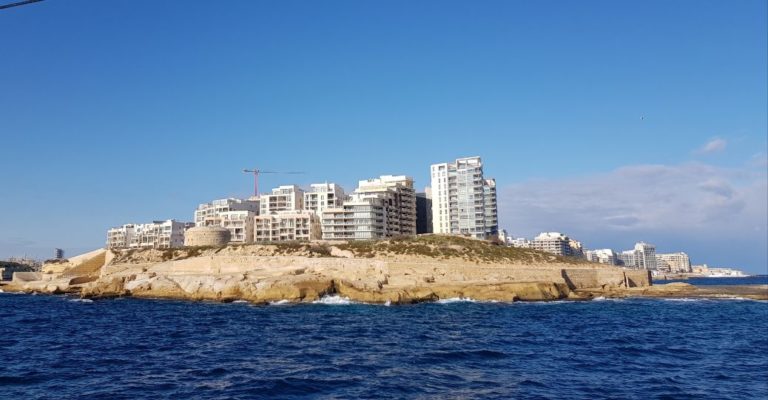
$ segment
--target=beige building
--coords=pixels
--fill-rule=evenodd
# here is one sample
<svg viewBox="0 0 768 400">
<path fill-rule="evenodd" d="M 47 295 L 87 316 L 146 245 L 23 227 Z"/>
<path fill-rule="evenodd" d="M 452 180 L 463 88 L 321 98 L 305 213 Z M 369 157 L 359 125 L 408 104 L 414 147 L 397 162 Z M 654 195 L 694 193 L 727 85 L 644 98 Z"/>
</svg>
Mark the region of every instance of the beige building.
<svg viewBox="0 0 768 400">
<path fill-rule="evenodd" d="M 259 215 L 266 215 L 280 211 L 298 211 L 304 209 L 304 191 L 296 185 L 284 185 L 273 189 L 271 194 L 265 194 L 260 196 L 260 210 Z"/>
<path fill-rule="evenodd" d="M 322 239 L 327 240 L 369 240 L 387 237 L 387 213 L 384 199 L 353 194 L 349 200 L 345 201 L 341 207 L 325 209 L 322 213 Z"/>
<path fill-rule="evenodd" d="M 215 200 L 209 203 L 200 204 L 195 212 L 195 225 L 199 227 L 213 227 L 217 226 L 225 228 L 229 230 L 231 234 L 230 242 L 237 243 L 253 243 L 253 217 L 259 214 L 259 199 L 251 198 L 246 200 L 231 198 Z"/>
<path fill-rule="evenodd" d="M 558 232 L 544 232 L 537 235 L 531 243 L 531 248 L 542 251 L 561 256 L 569 256 L 573 255 L 571 244 L 572 240 L 567 236 Z"/>
<path fill-rule="evenodd" d="M 159 248 L 157 249 L 184 247 L 184 231 L 192 225 L 174 220 L 166 220 L 143 224 L 127 224 L 117 227 L 109 229 L 107 233 L 107 241 L 106 248 L 111 249 L 134 248 Z"/>
<path fill-rule="evenodd" d="M 338 185 L 334 183 L 320 183 L 310 185 L 310 189 L 304 193 L 304 209 L 307 210 L 314 211 L 316 214 L 321 215 L 322 211 L 328 208 L 334 208 L 341 207 L 345 199 L 345 194 L 343 189 Z"/>
<path fill-rule="evenodd" d="M 253 223 L 254 231 L 254 242 L 258 243 L 271 242 L 294 241 L 307 241 L 321 239 L 321 232 L 320 219 L 313 211 L 301 210 L 299 211 L 279 211 L 266 215 L 261 215 L 254 217 Z"/>
<path fill-rule="evenodd" d="M 657 267 L 660 269 L 667 269 L 673 273 L 681 273 L 692 272 L 690 260 L 689 256 L 683 252 L 677 252 L 679 253 L 656 254 Z"/>
<path fill-rule="evenodd" d="M 377 198 L 382 200 L 386 215 L 385 222 L 385 236 L 410 235 L 416 235 L 416 196 L 412 177 L 385 175 L 378 178 L 360 181 L 354 193 L 359 200 L 372 199 Z"/>
</svg>

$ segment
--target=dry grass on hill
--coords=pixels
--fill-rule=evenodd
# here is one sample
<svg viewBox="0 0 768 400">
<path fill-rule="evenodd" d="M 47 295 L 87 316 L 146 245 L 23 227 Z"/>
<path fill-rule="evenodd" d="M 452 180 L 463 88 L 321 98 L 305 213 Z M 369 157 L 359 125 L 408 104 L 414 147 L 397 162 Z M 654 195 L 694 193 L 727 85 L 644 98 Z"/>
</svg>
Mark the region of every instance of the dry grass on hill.
<svg viewBox="0 0 768 400">
<path fill-rule="evenodd" d="M 471 262 L 486 263 L 562 263 L 575 264 L 587 262 L 585 260 L 568 257 L 561 257 L 535 250 L 509 247 L 492 242 L 447 235 L 422 235 L 418 236 L 402 236 L 384 240 L 337 242 L 279 242 L 267 244 L 229 245 L 223 248 L 207 247 L 190 247 L 175 249 L 123 250 L 118 253 L 113 263 L 159 262 L 189 258 L 199 256 L 222 255 L 273 256 L 324 257 L 333 257 L 334 247 L 357 258 L 419 257 L 437 259 L 459 259 Z"/>
</svg>

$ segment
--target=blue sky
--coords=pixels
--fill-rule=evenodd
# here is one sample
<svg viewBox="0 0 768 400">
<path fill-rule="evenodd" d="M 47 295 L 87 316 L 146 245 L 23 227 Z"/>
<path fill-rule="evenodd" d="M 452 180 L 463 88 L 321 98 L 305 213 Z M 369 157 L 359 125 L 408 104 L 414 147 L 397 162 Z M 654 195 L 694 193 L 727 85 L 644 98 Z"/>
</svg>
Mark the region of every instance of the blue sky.
<svg viewBox="0 0 768 400">
<path fill-rule="evenodd" d="M 263 176 L 263 188 L 285 183 L 337 182 L 352 190 L 357 180 L 390 173 L 412 175 L 420 188 L 428 184 L 428 164 L 479 154 L 500 186 L 501 226 L 518 236 L 531 236 L 542 230 L 563 230 L 593 248 L 630 248 L 636 239 L 655 243 L 660 251 L 686 250 L 696 262 L 737 266 L 766 273 L 766 137 L 768 130 L 766 1 L 388 1 L 234 1 L 220 2 L 47 0 L 40 3 L 0 11 L 0 210 L 0 258 L 25 254 L 48 256 L 56 246 L 76 252 L 103 245 L 106 228 L 128 222 L 170 218 L 189 220 L 197 204 L 214 198 L 249 195 L 252 181 L 240 172 L 245 167 L 308 172 L 300 176 Z"/>
</svg>

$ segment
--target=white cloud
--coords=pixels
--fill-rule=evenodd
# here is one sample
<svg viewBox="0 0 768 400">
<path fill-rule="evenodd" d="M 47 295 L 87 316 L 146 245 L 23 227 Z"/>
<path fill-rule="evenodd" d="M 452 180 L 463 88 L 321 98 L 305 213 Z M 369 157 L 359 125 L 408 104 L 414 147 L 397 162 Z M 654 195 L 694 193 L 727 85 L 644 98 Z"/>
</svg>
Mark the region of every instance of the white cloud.
<svg viewBox="0 0 768 400">
<path fill-rule="evenodd" d="M 501 227 L 516 235 L 530 237 L 542 231 L 562 231 L 584 241 L 589 248 L 631 245 L 634 240 L 654 241 L 662 237 L 674 237 L 678 243 L 690 243 L 691 248 L 718 241 L 724 243 L 745 239 L 761 247 L 753 249 L 758 259 L 766 254 L 766 230 L 768 223 L 768 178 L 763 168 L 746 167 L 737 169 L 728 169 L 700 163 L 687 163 L 678 165 L 640 165 L 623 167 L 607 173 L 572 179 L 559 179 L 531 181 L 505 187 L 499 190 L 499 207 Z"/>
<path fill-rule="evenodd" d="M 723 151 L 727 145 L 727 140 L 720 138 L 714 138 L 708 142 L 698 149 L 696 151 L 697 154 L 710 154 Z"/>
</svg>

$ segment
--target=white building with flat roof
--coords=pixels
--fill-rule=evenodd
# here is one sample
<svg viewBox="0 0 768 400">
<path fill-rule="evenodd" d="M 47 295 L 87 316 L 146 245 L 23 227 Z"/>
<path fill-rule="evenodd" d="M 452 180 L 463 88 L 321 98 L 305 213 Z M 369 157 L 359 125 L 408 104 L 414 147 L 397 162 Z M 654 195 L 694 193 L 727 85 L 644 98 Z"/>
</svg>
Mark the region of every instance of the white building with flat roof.
<svg viewBox="0 0 768 400">
<path fill-rule="evenodd" d="M 690 260 L 689 256 L 683 252 L 676 252 L 678 253 L 656 254 L 657 262 L 657 266 L 660 268 L 669 269 L 673 273 L 683 273 L 692 272 Z"/>
<path fill-rule="evenodd" d="M 311 184 L 309 190 L 304 192 L 304 209 L 312 211 L 321 216 L 322 211 L 328 208 L 336 208 L 342 206 L 346 196 L 342 187 L 334 183 L 318 183 L 316 184 Z"/>
<path fill-rule="evenodd" d="M 173 220 L 168 220 L 164 221 L 153 221 L 152 223 L 138 224 L 127 224 L 117 227 L 109 229 L 107 233 L 107 248 L 112 249 L 135 248 L 155 248 L 159 249 L 183 247 L 184 243 L 184 231 L 190 224 Z"/>
<path fill-rule="evenodd" d="M 649 270 L 656 270 L 657 268 L 655 246 L 644 242 L 637 242 L 634 249 L 636 256 L 636 260 L 638 268 Z"/>
<path fill-rule="evenodd" d="M 616 253 L 611 249 L 599 249 L 595 250 L 588 250 L 585 252 L 585 256 L 589 261 L 596 262 L 603 264 L 614 265 L 618 265 L 618 257 Z"/>
<path fill-rule="evenodd" d="M 231 232 L 231 242 L 236 243 L 251 243 L 253 240 L 253 217 L 259 214 L 260 207 L 258 198 L 251 198 L 246 200 L 242 199 L 229 198 L 214 200 L 208 203 L 200 204 L 194 213 L 195 223 L 196 226 L 218 226 L 226 228 Z"/>
<path fill-rule="evenodd" d="M 416 209 L 416 196 L 412 177 L 385 175 L 378 178 L 359 181 L 358 188 L 353 192 L 359 199 L 376 198 L 382 199 L 386 214 L 386 236 L 413 235 L 417 234 L 416 220 L 417 216 Z"/>
<path fill-rule="evenodd" d="M 570 245 L 571 239 L 567 236 L 559 232 L 543 232 L 534 238 L 531 248 L 542 251 L 561 256 L 568 256 L 572 255 Z"/>
<path fill-rule="evenodd" d="M 322 213 L 322 240 L 367 240 L 380 239 L 387 236 L 387 213 L 384 199 L 373 196 L 366 196 L 358 194 L 352 194 L 348 200 L 344 202 L 341 207 L 324 209 Z"/>
<path fill-rule="evenodd" d="M 284 185 L 274 188 L 270 194 L 264 194 L 260 196 L 260 215 L 266 215 L 280 211 L 298 211 L 304 209 L 304 192 L 298 185 Z"/>
<path fill-rule="evenodd" d="M 498 217 L 496 197 L 496 187 L 494 179 L 486 179 L 483 174 L 483 164 L 480 157 L 457 158 L 454 162 L 431 164 L 432 215 L 433 227 L 433 233 L 452 234 L 458 234 L 483 239 L 496 237 L 498 230 Z"/>
<path fill-rule="evenodd" d="M 283 210 L 264 215 L 255 216 L 253 220 L 254 236 L 254 242 L 258 243 L 273 242 L 296 241 L 307 241 L 321 239 L 321 229 L 319 216 L 314 211 L 306 210 Z"/>
</svg>

